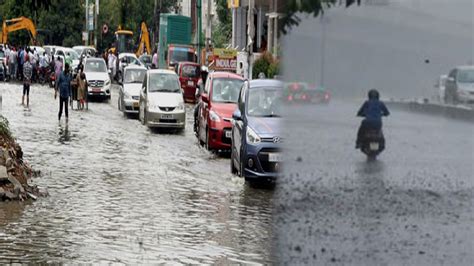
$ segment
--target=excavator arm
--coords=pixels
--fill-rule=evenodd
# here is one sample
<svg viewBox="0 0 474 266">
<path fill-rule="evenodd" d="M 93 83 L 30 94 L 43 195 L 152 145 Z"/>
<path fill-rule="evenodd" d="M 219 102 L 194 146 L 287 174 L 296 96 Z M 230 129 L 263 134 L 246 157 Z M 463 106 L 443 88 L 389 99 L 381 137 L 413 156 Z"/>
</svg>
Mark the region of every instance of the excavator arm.
<svg viewBox="0 0 474 266">
<path fill-rule="evenodd" d="M 10 19 L 12 20 L 6 20 L 3 22 L 2 29 L 2 35 L 1 42 L 3 43 L 7 43 L 9 33 L 12 32 L 24 29 L 28 30 L 31 36 L 33 43 L 36 44 L 36 39 L 37 33 L 36 28 L 33 22 L 28 18 L 24 17 L 19 17 L 21 18 Z"/>
<path fill-rule="evenodd" d="M 142 21 L 141 26 L 141 34 L 139 42 L 138 49 L 136 52 L 137 57 L 138 57 L 143 54 L 144 49 L 146 48 L 147 53 L 151 56 L 150 38 L 146 23 Z"/>
</svg>

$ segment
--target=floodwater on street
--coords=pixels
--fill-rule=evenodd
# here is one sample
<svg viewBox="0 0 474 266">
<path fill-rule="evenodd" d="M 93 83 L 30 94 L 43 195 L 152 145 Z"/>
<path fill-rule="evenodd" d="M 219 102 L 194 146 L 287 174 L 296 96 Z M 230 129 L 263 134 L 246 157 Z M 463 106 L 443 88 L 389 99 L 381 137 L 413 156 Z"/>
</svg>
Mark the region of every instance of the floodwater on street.
<svg viewBox="0 0 474 266">
<path fill-rule="evenodd" d="M 188 105 L 186 130 L 182 133 L 153 132 L 141 125 L 138 120 L 125 117 L 117 109 L 117 90 L 115 86 L 110 103 L 89 103 L 89 111 L 70 111 L 69 125 L 57 121 L 58 101 L 53 99 L 53 90 L 46 86 L 33 86 L 31 90 L 31 109 L 26 111 L 21 105 L 21 84 L 2 83 L 0 87 L 3 99 L 1 113 L 8 119 L 14 135 L 23 149 L 26 159 L 35 169 L 42 171 L 42 176 L 33 180 L 34 184 L 46 188 L 51 196 L 32 202 L 0 203 L 0 263 L 17 262 L 30 263 L 124 263 L 128 264 L 170 262 L 189 264 L 196 263 L 271 263 L 271 241 L 272 190 L 251 188 L 241 179 L 230 174 L 228 158 L 214 155 L 199 146 L 192 131 L 192 106 Z"/>
</svg>

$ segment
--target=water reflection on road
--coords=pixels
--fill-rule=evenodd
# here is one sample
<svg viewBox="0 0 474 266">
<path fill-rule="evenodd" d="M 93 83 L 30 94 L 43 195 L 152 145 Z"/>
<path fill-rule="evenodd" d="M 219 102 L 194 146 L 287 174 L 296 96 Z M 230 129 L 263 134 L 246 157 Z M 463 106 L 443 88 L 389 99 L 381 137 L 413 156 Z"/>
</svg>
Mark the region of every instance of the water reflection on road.
<svg viewBox="0 0 474 266">
<path fill-rule="evenodd" d="M 270 262 L 272 190 L 253 189 L 244 184 L 242 180 L 229 174 L 229 159 L 213 155 L 198 146 L 192 131 L 192 107 L 188 106 L 188 122 L 185 132 L 176 134 L 151 132 L 136 120 L 125 117 L 115 109 L 117 100 L 114 96 L 109 103 L 91 103 L 87 112 L 71 111 L 69 125 L 57 121 L 57 105 L 50 88 L 32 86 L 30 111 L 20 106 L 21 92 L 19 85 L 2 85 L 3 107 L 1 113 L 9 119 L 14 134 L 23 148 L 27 160 L 44 175 L 34 182 L 48 189 L 50 196 L 31 203 L 0 203 L 0 263 L 13 261 L 30 262 L 84 262 L 88 263 L 107 262 L 140 263 L 163 262 L 199 263 Z"/>
</svg>

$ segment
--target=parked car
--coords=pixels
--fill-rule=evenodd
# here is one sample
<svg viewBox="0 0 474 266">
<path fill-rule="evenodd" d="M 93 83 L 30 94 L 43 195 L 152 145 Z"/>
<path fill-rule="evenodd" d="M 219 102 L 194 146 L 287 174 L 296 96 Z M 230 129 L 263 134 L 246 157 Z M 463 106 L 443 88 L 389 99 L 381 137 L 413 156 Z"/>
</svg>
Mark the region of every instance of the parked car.
<svg viewBox="0 0 474 266">
<path fill-rule="evenodd" d="M 152 56 L 150 55 L 146 55 L 144 54 L 142 55 L 138 58 L 139 60 L 147 69 L 151 69 L 152 67 Z"/>
<path fill-rule="evenodd" d="M 233 114 L 231 140 L 231 157 L 230 164 L 232 173 L 239 173 L 246 181 L 253 182 L 273 182 L 278 175 L 282 158 L 280 150 L 281 146 L 280 123 L 281 97 L 283 90 L 283 83 L 276 80 L 261 79 L 245 82 L 240 93 L 238 103 L 238 107 Z"/>
<path fill-rule="evenodd" d="M 139 120 L 145 125 L 149 127 L 174 128 L 184 129 L 186 121 L 185 105 L 184 103 L 182 91 L 179 85 L 178 75 L 174 72 L 169 70 L 156 69 L 147 71 L 140 94 L 139 109 Z"/>
<path fill-rule="evenodd" d="M 139 106 L 140 92 L 147 69 L 142 66 L 132 66 L 125 67 L 124 72 L 124 79 L 119 90 L 118 105 L 119 110 L 126 114 L 133 113 L 138 114 L 139 110 Z"/>
<path fill-rule="evenodd" d="M 449 72 L 448 77 L 446 81 L 445 94 L 445 102 L 450 103 L 466 102 L 470 102 L 474 101 L 474 66 L 460 66 L 455 68 Z"/>
<path fill-rule="evenodd" d="M 118 66 L 116 76 L 116 80 L 120 82 L 123 82 L 123 74 L 124 68 L 130 65 L 134 65 L 143 66 L 145 67 L 138 59 L 135 54 L 131 53 L 120 53 L 118 57 Z"/>
<path fill-rule="evenodd" d="M 185 101 L 194 103 L 196 100 L 195 94 L 197 86 L 200 76 L 200 66 L 198 63 L 190 62 L 181 62 L 176 65 L 176 73 L 178 74 L 181 86 L 183 90 L 184 96 Z"/>
<path fill-rule="evenodd" d="M 104 59 L 100 58 L 90 58 L 86 58 L 84 62 L 84 71 L 88 85 L 88 97 L 98 97 L 104 99 L 111 99 L 111 82 L 107 68 Z"/>
<path fill-rule="evenodd" d="M 243 78 L 236 74 L 225 72 L 213 72 L 208 76 L 204 90 L 201 96 L 202 103 L 198 112 L 197 138 L 201 144 L 205 145 L 208 150 L 230 150 L 231 144 L 232 115 L 236 108 L 242 86 L 244 82 Z"/>
</svg>

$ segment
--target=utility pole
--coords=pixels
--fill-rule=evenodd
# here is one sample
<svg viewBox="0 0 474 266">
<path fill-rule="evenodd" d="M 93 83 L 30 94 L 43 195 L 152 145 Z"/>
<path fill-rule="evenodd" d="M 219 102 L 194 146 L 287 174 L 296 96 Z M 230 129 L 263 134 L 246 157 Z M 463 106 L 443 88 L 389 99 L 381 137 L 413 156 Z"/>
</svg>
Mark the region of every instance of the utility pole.
<svg viewBox="0 0 474 266">
<path fill-rule="evenodd" d="M 248 6 L 247 27 L 248 27 L 247 32 L 247 42 L 248 64 L 248 79 L 252 79 L 253 61 L 253 48 L 255 31 L 254 24 L 254 8 L 255 4 L 254 0 L 249 0 Z"/>
<path fill-rule="evenodd" d="M 89 9 L 88 4 L 88 0 L 85 0 L 85 32 L 87 33 L 86 36 L 87 36 L 85 42 L 86 45 L 89 45 L 89 39 L 88 22 L 89 24 L 88 19 L 89 19 L 88 16 Z"/>
<path fill-rule="evenodd" d="M 200 65 L 201 63 L 201 48 L 202 30 L 202 0 L 197 0 L 196 4 L 197 14 L 197 21 L 198 19 L 197 26 L 197 60 Z"/>
<path fill-rule="evenodd" d="M 97 34 L 98 36 L 97 27 L 97 23 L 98 21 L 97 16 L 99 13 L 99 0 L 97 0 L 95 1 L 94 24 L 94 46 L 97 50 Z"/>
<path fill-rule="evenodd" d="M 210 50 L 211 39 L 212 33 L 212 23 L 211 16 L 212 0 L 207 0 L 207 21 L 206 26 L 207 24 L 206 31 L 206 47 L 205 52 L 206 50 L 205 62 L 202 63 L 205 63 L 206 65 L 209 63 L 207 54 Z"/>
</svg>

